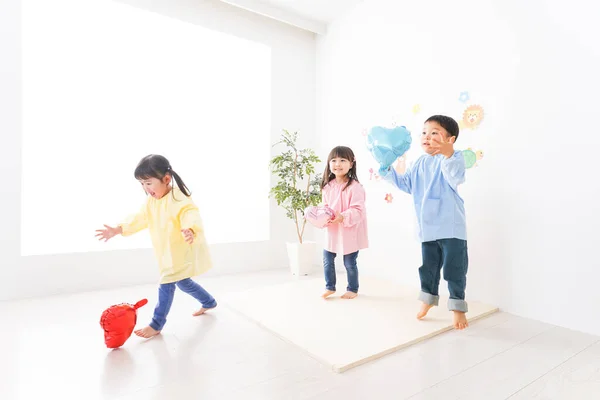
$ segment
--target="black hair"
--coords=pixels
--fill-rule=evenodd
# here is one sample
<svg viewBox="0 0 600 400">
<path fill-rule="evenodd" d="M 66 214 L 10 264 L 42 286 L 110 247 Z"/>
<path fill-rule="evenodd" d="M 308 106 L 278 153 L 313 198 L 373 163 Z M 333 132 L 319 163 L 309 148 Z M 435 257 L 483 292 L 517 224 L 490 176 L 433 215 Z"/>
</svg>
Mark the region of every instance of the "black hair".
<svg viewBox="0 0 600 400">
<path fill-rule="evenodd" d="M 142 158 L 135 169 L 134 174 L 135 178 L 138 180 L 154 178 L 161 180 L 167 175 L 170 175 L 175 181 L 182 193 L 188 197 L 192 194 L 179 175 L 173 170 L 169 161 L 164 156 L 151 154 Z"/>
<path fill-rule="evenodd" d="M 433 115 L 426 120 L 425 123 L 430 122 L 436 122 L 443 128 L 447 131 L 450 136 L 455 137 L 455 140 L 457 140 L 459 133 L 459 127 L 457 122 L 453 118 L 443 115 Z"/>
<path fill-rule="evenodd" d="M 335 179 L 335 174 L 332 173 L 329 165 L 332 159 L 337 158 L 341 158 L 345 159 L 349 161 L 353 164 L 349 171 L 347 175 L 349 179 L 348 183 L 344 188 L 344 190 L 351 185 L 353 181 L 359 182 L 357 175 L 357 166 L 355 156 L 353 152 L 349 147 L 343 146 L 338 146 L 333 148 L 329 154 L 326 165 L 321 186 L 322 190 L 331 180 Z"/>
</svg>

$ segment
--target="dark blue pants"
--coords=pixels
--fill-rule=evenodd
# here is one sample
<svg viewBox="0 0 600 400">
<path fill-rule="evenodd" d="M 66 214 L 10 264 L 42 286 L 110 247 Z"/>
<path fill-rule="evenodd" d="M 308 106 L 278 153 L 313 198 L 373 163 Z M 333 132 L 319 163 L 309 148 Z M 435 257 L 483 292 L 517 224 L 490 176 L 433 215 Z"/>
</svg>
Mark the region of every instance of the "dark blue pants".
<svg viewBox="0 0 600 400">
<path fill-rule="evenodd" d="M 347 273 L 348 284 L 347 291 L 358 293 L 359 284 L 358 279 L 358 272 L 357 263 L 358 251 L 343 256 L 344 263 Z M 323 255 L 324 269 L 326 285 L 326 290 L 336 291 L 336 280 L 335 265 L 334 261 L 336 257 L 336 253 L 334 253 L 324 250 Z"/>
<path fill-rule="evenodd" d="M 216 307 L 217 303 L 215 299 L 203 288 L 189 277 L 180 281 L 160 285 L 159 290 L 158 303 L 155 308 L 154 315 L 149 326 L 158 331 L 162 330 L 166 322 L 174 297 L 176 286 L 199 301 L 202 305 L 202 307 L 207 309 Z"/>
<path fill-rule="evenodd" d="M 467 242 L 460 239 L 453 238 L 449 239 L 441 239 L 422 243 L 422 250 L 423 264 L 419 269 L 419 273 L 421 285 L 421 291 L 419 299 L 425 303 L 431 305 L 438 305 L 439 301 L 439 294 L 438 290 L 441 276 L 441 271 L 443 268 L 443 277 L 448 283 L 448 287 L 450 295 L 448 306 L 450 310 L 455 311 L 468 312 L 468 306 L 465 300 L 466 278 L 468 267 L 468 261 Z"/>
</svg>

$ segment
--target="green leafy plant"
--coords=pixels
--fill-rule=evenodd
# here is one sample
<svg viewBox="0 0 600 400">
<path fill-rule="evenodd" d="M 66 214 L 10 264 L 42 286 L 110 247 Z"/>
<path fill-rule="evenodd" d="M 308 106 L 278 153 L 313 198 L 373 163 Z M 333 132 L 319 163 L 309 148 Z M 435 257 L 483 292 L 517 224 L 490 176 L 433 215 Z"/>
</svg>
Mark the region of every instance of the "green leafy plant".
<svg viewBox="0 0 600 400">
<path fill-rule="evenodd" d="M 270 191 L 269 198 L 275 198 L 278 205 L 285 209 L 287 217 L 294 221 L 299 242 L 303 244 L 303 238 L 306 221 L 304 217 L 304 211 L 307 207 L 319 205 L 321 198 L 321 187 L 322 175 L 315 172 L 315 165 L 321 161 L 312 149 L 298 149 L 297 144 L 298 132 L 291 133 L 284 129 L 281 140 L 273 145 L 273 147 L 283 144 L 287 147 L 285 151 L 271 159 L 270 166 L 272 173 L 278 177 L 278 182 Z"/>
</svg>

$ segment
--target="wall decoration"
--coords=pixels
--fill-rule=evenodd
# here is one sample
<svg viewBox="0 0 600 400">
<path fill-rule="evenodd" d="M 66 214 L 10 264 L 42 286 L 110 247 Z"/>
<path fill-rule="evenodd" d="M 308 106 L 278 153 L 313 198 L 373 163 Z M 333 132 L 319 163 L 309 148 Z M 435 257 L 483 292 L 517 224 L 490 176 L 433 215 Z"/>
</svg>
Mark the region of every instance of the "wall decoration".
<svg viewBox="0 0 600 400">
<path fill-rule="evenodd" d="M 469 92 L 465 91 L 464 91 L 460 93 L 459 97 L 459 101 L 463 103 L 469 102 L 470 98 Z"/>
<path fill-rule="evenodd" d="M 393 197 L 391 193 L 387 193 L 385 196 L 385 200 L 388 204 L 393 202 Z"/>
<path fill-rule="evenodd" d="M 421 105 L 419 104 L 415 104 L 414 106 L 413 104 L 412 111 L 413 115 L 416 115 L 420 113 L 421 109 Z"/>
<path fill-rule="evenodd" d="M 462 120 L 464 127 L 471 129 L 476 129 L 480 124 L 484 116 L 484 112 L 483 108 L 479 105 L 469 105 L 463 113 Z"/>
<path fill-rule="evenodd" d="M 369 172 L 370 176 L 369 180 L 373 180 L 378 181 L 382 178 L 381 177 L 373 168 L 369 168 Z"/>
<path fill-rule="evenodd" d="M 481 160 L 483 158 L 483 154 L 482 150 L 474 151 L 470 148 L 467 149 L 462 151 L 465 162 L 465 166 L 467 169 L 478 166 L 477 161 Z"/>
</svg>

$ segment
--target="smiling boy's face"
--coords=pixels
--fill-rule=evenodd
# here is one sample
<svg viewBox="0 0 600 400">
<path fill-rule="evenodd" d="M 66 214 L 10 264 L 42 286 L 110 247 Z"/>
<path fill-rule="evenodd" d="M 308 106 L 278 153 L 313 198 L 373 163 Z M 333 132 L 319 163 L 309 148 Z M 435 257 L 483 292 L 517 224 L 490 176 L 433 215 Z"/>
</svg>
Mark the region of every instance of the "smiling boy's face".
<svg viewBox="0 0 600 400">
<path fill-rule="evenodd" d="M 436 151 L 431 145 L 432 140 L 435 139 L 440 141 L 444 140 L 448 140 L 450 143 L 454 143 L 456 137 L 447 138 L 450 136 L 446 129 L 444 129 L 438 122 L 432 121 L 428 121 L 424 125 L 421 141 L 421 146 L 426 153 L 431 155 Z"/>
</svg>

